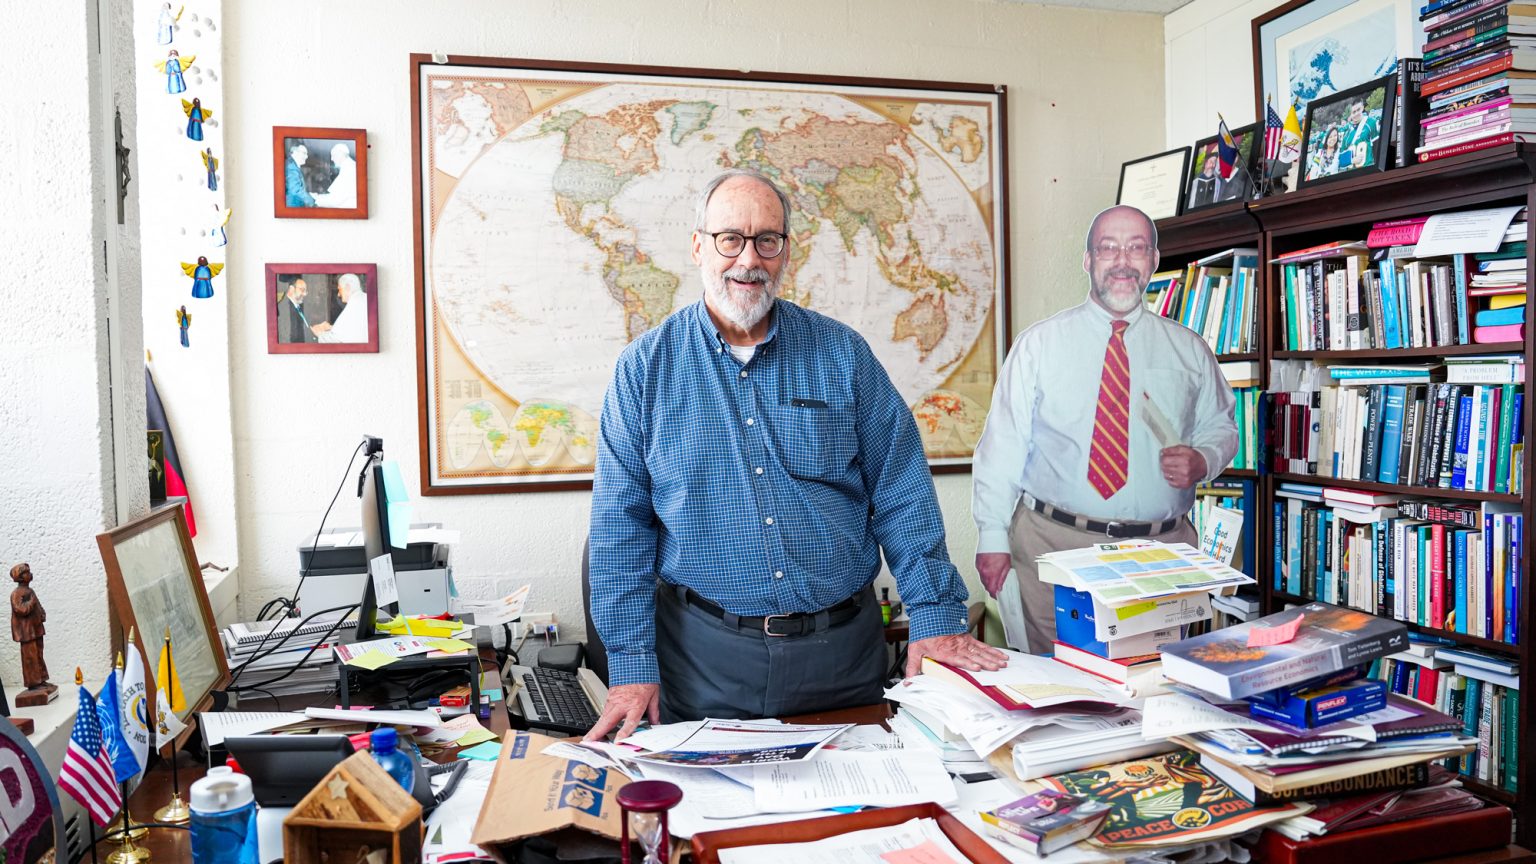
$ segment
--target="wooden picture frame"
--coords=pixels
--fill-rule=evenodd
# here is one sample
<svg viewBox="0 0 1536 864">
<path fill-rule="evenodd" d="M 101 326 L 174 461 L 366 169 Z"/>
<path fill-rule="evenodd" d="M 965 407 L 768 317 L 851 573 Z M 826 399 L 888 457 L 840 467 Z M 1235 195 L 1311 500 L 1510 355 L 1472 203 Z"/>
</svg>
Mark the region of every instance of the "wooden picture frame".
<svg viewBox="0 0 1536 864">
<path fill-rule="evenodd" d="M 1187 213 L 1222 205 L 1252 200 L 1262 145 L 1261 127 L 1256 123 L 1229 130 L 1238 149 L 1238 161 L 1231 178 L 1223 181 L 1219 176 L 1219 167 L 1210 184 L 1209 192 L 1201 182 L 1203 169 L 1209 161 L 1219 166 L 1218 146 L 1219 134 L 1198 140 L 1193 147 L 1182 212 Z"/>
<path fill-rule="evenodd" d="M 109 600 L 123 634 L 134 633 L 134 646 L 142 653 L 149 680 L 155 677 L 167 626 L 172 638 L 171 659 L 177 678 L 186 689 L 186 710 L 176 716 L 189 726 L 176 737 L 174 745 L 179 747 L 196 727 L 191 716 L 212 704 L 214 691 L 229 687 L 230 674 L 181 504 L 176 504 L 97 535 L 97 542 L 106 573 Z M 149 719 L 157 716 L 155 701 L 158 682 L 146 682 L 146 709 Z M 157 739 L 157 750 L 168 743 Z"/>
<path fill-rule="evenodd" d="M 1392 0 L 1290 0 L 1251 20 L 1255 117 L 1265 118 L 1266 99 L 1283 120 L 1294 100 L 1299 118 L 1304 117 L 1309 102 L 1382 76 L 1388 34 L 1384 32 L 1390 18 L 1391 40 L 1396 59 L 1419 56 L 1425 39 L 1416 4 Z M 1330 39 L 1345 50 L 1329 52 L 1329 56 L 1349 56 L 1343 65 L 1329 58 L 1325 70 L 1317 67 L 1325 58 L 1313 47 L 1326 47 Z M 1294 76 L 1284 69 L 1286 86 L 1282 87 L 1282 65 L 1290 66 L 1289 55 L 1299 53 L 1294 64 L 1304 71 Z M 1294 80 L 1300 87 L 1289 86 Z"/>
<path fill-rule="evenodd" d="M 1010 341 L 1007 91 L 1003 85 L 453 55 L 444 63 L 419 53 L 410 55 L 412 177 L 420 483 L 423 496 L 591 489 L 596 431 L 606 380 L 625 343 L 694 297 L 699 272 L 686 255 L 694 200 L 709 175 L 743 158 L 732 144 L 768 117 L 841 117 L 897 127 L 890 159 L 924 159 L 923 181 L 948 190 L 940 203 L 972 242 L 942 253 L 949 267 L 970 268 L 959 290 L 945 296 L 946 331 L 935 351 L 926 334 L 890 335 L 923 310 L 900 311 L 932 300 L 931 288 L 902 292 L 860 270 L 857 286 L 879 300 L 850 306 L 879 312 L 857 322 L 833 315 L 866 335 L 917 419 L 931 473 L 969 472 L 975 443 Z M 579 211 L 551 200 L 589 182 L 548 159 L 564 149 L 542 150 L 527 169 L 499 177 L 510 163 L 491 148 L 545 147 L 581 117 L 629 116 L 604 100 L 637 104 L 639 89 L 679 111 L 639 111 L 636 150 L 603 149 L 606 131 L 588 140 L 612 161 L 643 157 L 651 167 L 639 173 L 583 158 L 608 200 L 594 236 L 578 226 Z M 645 285 L 675 282 L 683 289 L 649 306 L 629 308 L 622 286 L 603 281 L 632 266 L 644 268 Z M 837 232 L 804 229 L 792 244 L 824 243 Z M 785 170 L 791 199 L 813 192 L 802 177 Z M 563 282 L 548 279 L 552 250 L 559 250 Z M 928 235 L 922 225 L 893 235 L 899 243 Z M 474 255 L 470 235 L 501 238 Z M 569 332 L 581 334 L 574 347 L 552 344 Z M 945 171 L 932 170 L 930 157 L 951 163 Z M 917 222 L 933 223 L 931 200 Z M 816 295 L 798 295 L 818 311 Z M 582 135 L 602 123 L 581 124 Z"/>
<path fill-rule="evenodd" d="M 1394 121 L 1396 78 L 1395 73 L 1314 101 L 1308 105 L 1303 134 L 1298 189 L 1368 173 L 1378 173 L 1387 169 L 1392 125 Z M 1346 139 L 1358 125 L 1353 121 L 1351 111 L 1354 104 L 1362 104 L 1361 123 L 1374 126 L 1374 135 L 1367 134 L 1366 140 L 1353 142 Z M 1327 145 L 1334 131 L 1339 131 L 1339 142 L 1330 155 Z M 1324 123 L 1328 128 L 1322 131 L 1315 128 Z M 1374 101 L 1380 101 L 1380 108 L 1371 107 Z"/>
<path fill-rule="evenodd" d="M 1191 147 L 1185 146 L 1122 163 L 1115 205 L 1136 207 L 1154 221 L 1175 216 L 1182 212 L 1191 156 Z"/>
<path fill-rule="evenodd" d="M 379 353 L 377 264 L 368 263 L 346 264 L 284 263 L 265 265 L 265 303 L 267 311 L 267 349 L 269 354 Z"/>
<path fill-rule="evenodd" d="M 272 128 L 274 216 L 278 218 L 336 219 L 367 219 L 368 215 L 367 132 L 363 129 L 280 126 Z M 301 146 L 305 148 L 302 154 L 294 152 Z"/>
</svg>

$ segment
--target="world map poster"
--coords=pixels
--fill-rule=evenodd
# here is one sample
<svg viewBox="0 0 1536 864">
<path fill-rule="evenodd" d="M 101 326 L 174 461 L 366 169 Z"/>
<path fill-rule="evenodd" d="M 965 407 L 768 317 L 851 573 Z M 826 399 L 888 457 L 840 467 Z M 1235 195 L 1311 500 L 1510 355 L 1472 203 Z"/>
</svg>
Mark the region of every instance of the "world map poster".
<svg viewBox="0 0 1536 864">
<path fill-rule="evenodd" d="M 780 296 L 854 327 L 866 339 L 912 411 L 931 466 L 967 466 L 984 423 L 1007 338 L 1004 95 L 995 87 L 770 76 L 606 66 L 577 71 L 518 61 L 453 58 L 446 65 L 412 57 L 416 136 L 418 326 L 424 494 L 566 488 L 591 480 L 597 453 L 598 417 L 615 362 L 626 345 L 702 295 L 702 281 L 689 256 L 697 197 L 710 178 L 733 166 L 757 169 L 772 177 L 791 199 L 790 237 Z"/>
</svg>

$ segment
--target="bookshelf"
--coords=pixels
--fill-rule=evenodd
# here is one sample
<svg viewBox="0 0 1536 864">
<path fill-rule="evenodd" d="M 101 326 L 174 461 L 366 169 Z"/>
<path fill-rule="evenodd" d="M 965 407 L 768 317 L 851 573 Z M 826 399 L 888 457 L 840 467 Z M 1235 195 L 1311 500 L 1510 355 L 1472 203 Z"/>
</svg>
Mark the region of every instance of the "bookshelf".
<svg viewBox="0 0 1536 864">
<path fill-rule="evenodd" d="M 1272 360 L 1311 360 L 1320 363 L 1391 364 L 1465 355 L 1522 353 L 1530 360 L 1536 347 L 1536 261 L 1527 255 L 1526 329 L 1522 342 L 1362 350 L 1285 350 L 1284 322 L 1281 316 L 1281 266 L 1268 263 L 1278 256 L 1334 240 L 1363 240 L 1373 223 L 1442 212 L 1521 204 L 1536 212 L 1536 145 L 1512 144 L 1373 175 L 1360 176 L 1249 203 L 1207 210 L 1158 222 L 1163 259 L 1160 269 L 1172 269 L 1226 248 L 1243 246 L 1259 248 L 1257 347 L 1255 354 L 1217 358 L 1258 362 L 1261 387 L 1269 390 Z M 1252 574 L 1259 582 L 1264 614 L 1308 600 L 1276 588 L 1273 576 L 1276 526 L 1271 517 L 1280 483 L 1300 483 L 1471 504 L 1516 505 L 1524 523 L 1519 542 L 1530 549 L 1536 512 L 1531 459 L 1525 460 L 1520 477 L 1522 494 L 1447 489 L 1271 472 L 1262 459 L 1258 472 L 1228 470 L 1223 477 L 1252 479 L 1257 500 L 1252 512 L 1258 549 Z M 1518 737 L 1527 748 L 1535 746 L 1536 682 L 1535 615 L 1530 597 L 1529 567 L 1524 569 L 1517 609 L 1510 610 L 1521 636 L 1518 644 L 1406 622 L 1410 630 L 1517 660 L 1520 666 Z M 1536 840 L 1536 771 L 1528 749 L 1518 762 L 1515 792 L 1463 775 L 1464 786 L 1484 797 L 1512 807 L 1516 816 L 1516 843 L 1530 849 Z M 1516 422 L 1523 424 L 1527 440 L 1536 427 L 1536 407 L 1528 397 Z M 1536 363 L 1525 363 L 1525 394 L 1536 394 Z M 1527 227 L 1527 249 L 1536 251 L 1536 228 Z"/>
</svg>

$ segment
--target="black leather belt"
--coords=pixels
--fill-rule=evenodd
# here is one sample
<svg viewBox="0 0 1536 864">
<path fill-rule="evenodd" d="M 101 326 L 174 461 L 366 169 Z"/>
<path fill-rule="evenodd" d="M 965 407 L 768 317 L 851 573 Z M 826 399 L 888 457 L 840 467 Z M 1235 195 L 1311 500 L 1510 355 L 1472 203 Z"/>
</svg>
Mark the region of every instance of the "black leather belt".
<svg viewBox="0 0 1536 864">
<path fill-rule="evenodd" d="M 816 619 L 820 613 L 812 612 L 762 616 L 738 616 L 736 620 L 738 632 L 760 632 L 769 637 L 793 637 L 807 635 L 817 632 Z M 827 615 L 826 627 L 837 626 L 855 617 L 859 610 L 858 593 L 824 610 Z M 686 589 L 683 596 L 688 604 L 724 621 L 727 615 L 726 610 L 701 596 L 691 589 Z"/>
<path fill-rule="evenodd" d="M 1025 493 L 1025 501 L 1032 509 L 1057 522 L 1089 533 L 1102 534 L 1109 538 L 1120 539 L 1155 536 L 1174 529 L 1180 523 L 1180 518 L 1173 518 L 1156 523 L 1142 522 L 1128 522 L 1096 520 L 1063 510 Z"/>
</svg>

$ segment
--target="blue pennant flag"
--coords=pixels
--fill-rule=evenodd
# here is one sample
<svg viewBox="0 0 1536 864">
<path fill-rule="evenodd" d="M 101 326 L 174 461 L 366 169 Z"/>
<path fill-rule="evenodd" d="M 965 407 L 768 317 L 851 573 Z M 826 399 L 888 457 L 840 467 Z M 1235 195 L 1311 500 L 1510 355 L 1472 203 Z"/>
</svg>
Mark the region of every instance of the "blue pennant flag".
<svg viewBox="0 0 1536 864">
<path fill-rule="evenodd" d="M 105 681 L 98 698 L 96 708 L 101 727 L 103 743 L 111 762 L 116 781 L 122 783 L 141 772 L 141 766 L 125 737 L 117 672 L 115 668 Z"/>
</svg>

